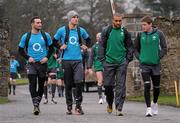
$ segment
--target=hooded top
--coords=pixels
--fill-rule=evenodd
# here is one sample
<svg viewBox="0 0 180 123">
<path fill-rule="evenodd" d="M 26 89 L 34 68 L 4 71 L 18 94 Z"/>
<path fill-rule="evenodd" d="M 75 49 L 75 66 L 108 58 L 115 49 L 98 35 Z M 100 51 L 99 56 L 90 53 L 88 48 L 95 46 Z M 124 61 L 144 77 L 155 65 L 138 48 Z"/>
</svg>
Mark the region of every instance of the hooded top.
<svg viewBox="0 0 180 123">
<path fill-rule="evenodd" d="M 135 41 L 135 55 L 138 60 L 139 58 L 140 63 L 142 64 L 151 65 L 155 65 L 160 63 L 160 59 L 167 53 L 167 47 L 165 37 L 163 33 L 159 29 L 155 28 L 153 28 L 152 32 L 145 32 L 139 33 Z"/>
</svg>

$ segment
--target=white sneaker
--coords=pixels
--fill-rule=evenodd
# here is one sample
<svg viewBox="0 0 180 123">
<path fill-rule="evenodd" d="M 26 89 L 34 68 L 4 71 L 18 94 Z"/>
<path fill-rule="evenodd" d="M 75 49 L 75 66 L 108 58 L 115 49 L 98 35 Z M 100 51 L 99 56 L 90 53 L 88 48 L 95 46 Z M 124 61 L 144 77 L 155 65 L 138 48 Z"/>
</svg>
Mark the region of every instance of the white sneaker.
<svg viewBox="0 0 180 123">
<path fill-rule="evenodd" d="M 58 104 L 56 103 L 58 102 L 53 99 L 51 100 L 52 104 Z"/>
<path fill-rule="evenodd" d="M 106 97 L 107 96 L 103 95 L 103 100 L 104 104 L 106 101 Z"/>
<path fill-rule="evenodd" d="M 153 103 L 153 101 L 151 105 L 152 113 L 153 115 L 157 115 L 158 113 L 158 104 L 157 103 Z"/>
<path fill-rule="evenodd" d="M 103 104 L 103 100 L 104 99 L 100 98 L 98 103 L 101 104 Z"/>
<path fill-rule="evenodd" d="M 148 109 L 147 107 L 146 113 L 146 117 L 152 117 L 152 111 L 150 106 Z"/>
</svg>

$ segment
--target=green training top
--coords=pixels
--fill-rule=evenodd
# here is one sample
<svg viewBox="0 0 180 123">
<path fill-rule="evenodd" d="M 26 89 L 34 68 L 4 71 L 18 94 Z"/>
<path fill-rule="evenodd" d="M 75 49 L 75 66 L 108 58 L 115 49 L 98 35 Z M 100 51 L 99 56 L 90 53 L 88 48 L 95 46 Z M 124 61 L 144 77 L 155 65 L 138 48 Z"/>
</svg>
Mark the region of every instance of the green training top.
<svg viewBox="0 0 180 123">
<path fill-rule="evenodd" d="M 123 28 L 121 28 L 117 29 L 113 28 L 109 35 L 109 37 L 107 41 L 106 50 L 106 62 L 111 63 L 121 63 L 125 60 L 127 49 L 125 48 L 125 44 L 124 42 L 125 36 Z"/>
</svg>

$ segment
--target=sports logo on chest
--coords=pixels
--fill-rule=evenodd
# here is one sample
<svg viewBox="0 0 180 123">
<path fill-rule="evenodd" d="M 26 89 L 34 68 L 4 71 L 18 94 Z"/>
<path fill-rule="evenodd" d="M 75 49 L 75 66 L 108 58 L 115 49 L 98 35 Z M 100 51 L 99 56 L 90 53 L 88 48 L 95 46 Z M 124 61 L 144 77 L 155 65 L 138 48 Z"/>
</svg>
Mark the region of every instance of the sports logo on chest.
<svg viewBox="0 0 180 123">
<path fill-rule="evenodd" d="M 154 37 L 153 35 L 152 40 L 156 40 L 157 39 L 155 35 Z"/>
<path fill-rule="evenodd" d="M 75 36 L 71 36 L 69 39 L 70 44 L 75 45 L 77 44 L 77 38 Z"/>
</svg>

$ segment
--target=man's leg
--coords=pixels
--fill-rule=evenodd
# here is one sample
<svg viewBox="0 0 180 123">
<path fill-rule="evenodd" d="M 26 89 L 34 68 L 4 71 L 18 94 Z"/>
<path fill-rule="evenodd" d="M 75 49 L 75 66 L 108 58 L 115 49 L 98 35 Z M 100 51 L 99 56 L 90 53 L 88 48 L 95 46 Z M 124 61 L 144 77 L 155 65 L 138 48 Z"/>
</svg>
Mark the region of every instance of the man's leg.
<svg viewBox="0 0 180 123">
<path fill-rule="evenodd" d="M 13 91 L 13 95 L 15 95 L 16 85 L 16 79 L 13 79 L 12 81 Z"/>
<path fill-rule="evenodd" d="M 151 117 L 152 116 L 151 101 L 151 97 L 150 93 L 151 85 L 150 77 L 149 73 L 144 72 L 143 74 L 142 72 L 142 76 L 144 83 L 144 95 L 147 108 L 146 113 L 146 117 Z"/>
<path fill-rule="evenodd" d="M 84 113 L 82 109 L 82 106 L 81 106 L 83 99 L 82 93 L 83 91 L 83 84 L 84 86 L 83 81 L 83 71 L 84 73 L 83 69 L 83 65 L 81 61 L 73 61 L 72 63 L 74 75 L 74 79 L 76 91 L 75 95 L 76 101 L 75 113 L 79 115 L 83 115 Z"/>
<path fill-rule="evenodd" d="M 123 115 L 122 113 L 123 105 L 125 100 L 126 92 L 126 79 L 127 67 L 127 63 L 125 60 L 125 62 L 119 65 L 118 66 L 116 70 L 116 80 L 115 95 L 115 101 L 116 111 L 118 116 L 122 116 Z"/>
<path fill-rule="evenodd" d="M 158 114 L 158 105 L 157 101 L 158 103 L 158 99 L 160 92 L 160 75 L 152 75 L 154 76 L 150 76 L 152 77 L 153 87 L 153 100 L 151 105 L 152 111 L 153 114 L 156 115 Z"/>
<path fill-rule="evenodd" d="M 103 102 L 103 97 L 102 93 L 103 89 L 102 91 L 103 81 L 103 75 L 102 71 L 96 71 L 96 75 L 98 83 L 98 84 L 97 88 L 99 97 L 99 102 L 97 103 L 102 104 Z"/>
<path fill-rule="evenodd" d="M 29 83 L 29 89 L 31 96 L 33 105 L 35 106 L 33 107 L 38 107 L 39 105 L 38 101 L 36 97 L 37 97 L 37 90 L 36 92 L 37 86 L 37 75 L 30 74 L 28 75 Z"/>
<path fill-rule="evenodd" d="M 71 66 L 70 61 L 63 61 L 64 75 L 65 92 L 66 97 L 67 111 L 66 113 L 69 115 L 72 114 L 72 107 L 73 103 L 72 94 L 73 80 L 73 70 Z"/>
<path fill-rule="evenodd" d="M 107 111 L 108 113 L 112 113 L 113 108 L 114 92 L 113 90 L 115 78 L 115 71 L 114 64 L 104 63 L 104 73 L 103 71 L 104 84 L 106 99 L 107 104 L 108 102 Z"/>
</svg>

